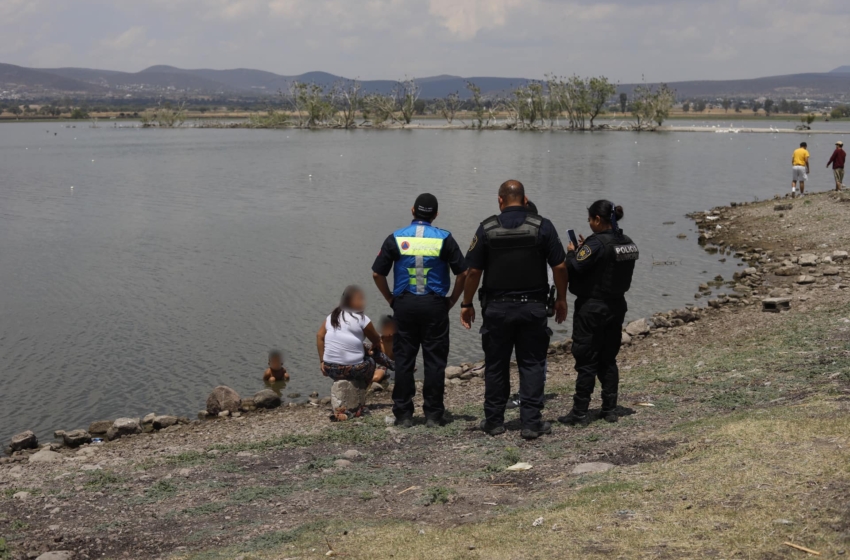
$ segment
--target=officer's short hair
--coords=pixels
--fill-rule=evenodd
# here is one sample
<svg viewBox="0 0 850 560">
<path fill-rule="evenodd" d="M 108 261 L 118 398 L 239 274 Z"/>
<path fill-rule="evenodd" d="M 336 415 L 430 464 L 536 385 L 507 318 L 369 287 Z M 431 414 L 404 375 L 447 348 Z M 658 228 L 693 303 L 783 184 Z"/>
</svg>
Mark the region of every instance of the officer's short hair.
<svg viewBox="0 0 850 560">
<path fill-rule="evenodd" d="M 500 185 L 498 196 L 507 202 L 522 202 L 525 198 L 525 193 L 523 184 L 516 180 L 509 180 Z"/>
</svg>

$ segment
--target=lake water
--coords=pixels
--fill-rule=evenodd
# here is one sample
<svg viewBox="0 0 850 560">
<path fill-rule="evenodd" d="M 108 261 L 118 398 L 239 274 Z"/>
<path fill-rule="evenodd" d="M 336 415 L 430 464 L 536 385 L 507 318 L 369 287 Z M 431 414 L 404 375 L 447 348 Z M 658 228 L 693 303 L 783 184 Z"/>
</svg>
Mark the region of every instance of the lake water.
<svg viewBox="0 0 850 560">
<path fill-rule="evenodd" d="M 318 373 L 314 334 L 348 282 L 368 286 L 373 319 L 389 311 L 372 285 L 370 267 L 385 236 L 409 222 L 409 210 L 417 193 L 429 190 L 441 199 L 439 226 L 453 231 L 461 246 L 467 246 L 479 222 L 497 211 L 496 190 L 508 177 L 523 180 L 530 196 L 563 233 L 570 226 L 586 234 L 586 207 L 598 198 L 609 198 L 626 208 L 623 226 L 643 251 L 629 299 L 631 319 L 691 303 L 698 284 L 720 273 L 729 276 L 736 267 L 700 250 L 686 213 L 730 202 L 765 198 L 790 189 L 789 155 L 804 135 L 753 135 L 665 133 L 526 133 L 495 131 L 367 131 L 155 130 L 36 123 L 0 125 L 0 440 L 28 428 L 47 438 L 52 430 L 85 427 L 92 420 L 155 412 L 195 416 L 213 386 L 227 383 L 245 396 L 259 391 L 268 348 L 282 347 L 293 379 L 283 393 L 329 392 L 329 382 Z M 823 168 L 836 137 L 809 136 L 814 161 L 811 189 L 831 189 L 831 172 Z M 478 335 L 463 331 L 453 310 L 452 363 L 482 358 Z M 676 260 L 676 266 L 652 266 L 652 261 Z M 559 327 L 557 337 L 568 337 L 568 328 Z"/>
</svg>

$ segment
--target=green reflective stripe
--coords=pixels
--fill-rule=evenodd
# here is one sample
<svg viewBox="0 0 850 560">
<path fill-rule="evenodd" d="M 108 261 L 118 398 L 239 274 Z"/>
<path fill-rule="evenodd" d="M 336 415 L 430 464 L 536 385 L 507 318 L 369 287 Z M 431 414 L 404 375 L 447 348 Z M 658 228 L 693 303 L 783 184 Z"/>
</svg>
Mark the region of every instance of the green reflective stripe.
<svg viewBox="0 0 850 560">
<path fill-rule="evenodd" d="M 409 237 L 399 237 L 397 241 L 401 255 L 406 256 L 439 257 L 443 244 L 443 239 L 433 238 Z"/>
<path fill-rule="evenodd" d="M 422 271 L 423 285 L 427 285 L 427 276 L 431 269 L 427 268 L 423 269 L 409 268 L 408 273 L 410 277 L 409 284 L 414 286 L 419 285 L 418 282 L 419 275 L 416 273 L 420 270 Z"/>
</svg>

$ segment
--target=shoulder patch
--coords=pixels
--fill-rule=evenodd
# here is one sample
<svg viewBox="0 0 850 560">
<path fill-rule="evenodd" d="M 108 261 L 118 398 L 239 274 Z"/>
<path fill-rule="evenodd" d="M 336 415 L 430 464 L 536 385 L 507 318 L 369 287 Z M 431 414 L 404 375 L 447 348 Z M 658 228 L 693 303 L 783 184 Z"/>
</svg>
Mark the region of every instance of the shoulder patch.
<svg viewBox="0 0 850 560">
<path fill-rule="evenodd" d="M 576 257 L 577 261 L 581 261 L 585 260 L 590 257 L 592 253 L 592 249 L 586 244 L 581 247 L 581 248 L 578 252 Z"/>
<path fill-rule="evenodd" d="M 468 250 L 470 252 L 476 247 L 478 240 L 478 239 L 477 235 L 475 235 L 472 240 L 470 246 Z"/>
</svg>

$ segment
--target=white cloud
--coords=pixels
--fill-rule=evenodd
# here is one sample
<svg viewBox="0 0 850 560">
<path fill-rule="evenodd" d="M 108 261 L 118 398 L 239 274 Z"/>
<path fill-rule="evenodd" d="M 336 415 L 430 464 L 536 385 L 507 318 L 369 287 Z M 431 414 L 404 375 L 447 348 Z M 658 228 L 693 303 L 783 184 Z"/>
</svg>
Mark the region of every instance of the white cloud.
<svg viewBox="0 0 850 560">
<path fill-rule="evenodd" d="M 431 14 L 437 17 L 442 25 L 457 37 L 466 40 L 474 38 L 479 31 L 483 29 L 503 27 L 506 23 L 509 11 L 523 5 L 528 6 L 535 3 L 534 0 L 430 0 L 429 10 Z"/>
</svg>

